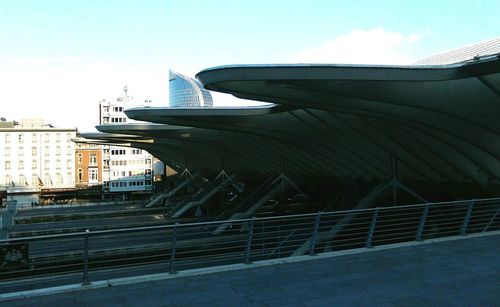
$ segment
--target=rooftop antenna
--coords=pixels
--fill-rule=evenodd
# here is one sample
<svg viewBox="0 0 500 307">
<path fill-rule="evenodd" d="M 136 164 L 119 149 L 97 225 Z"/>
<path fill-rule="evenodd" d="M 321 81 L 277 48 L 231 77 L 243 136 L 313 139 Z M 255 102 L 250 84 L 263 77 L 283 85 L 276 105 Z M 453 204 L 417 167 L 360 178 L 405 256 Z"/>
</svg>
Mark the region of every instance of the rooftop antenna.
<svg viewBox="0 0 500 307">
<path fill-rule="evenodd" d="M 125 96 L 128 97 L 128 87 L 126 84 L 124 87 Z"/>
</svg>

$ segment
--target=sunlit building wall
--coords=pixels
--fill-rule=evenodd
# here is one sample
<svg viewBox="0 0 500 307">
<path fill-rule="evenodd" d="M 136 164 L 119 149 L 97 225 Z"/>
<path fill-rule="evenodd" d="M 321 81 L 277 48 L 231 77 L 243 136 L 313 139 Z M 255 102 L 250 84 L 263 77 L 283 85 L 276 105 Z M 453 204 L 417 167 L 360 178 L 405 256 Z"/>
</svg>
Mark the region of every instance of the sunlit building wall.
<svg viewBox="0 0 500 307">
<path fill-rule="evenodd" d="M 76 128 L 69 129 L 61 128 L 56 128 L 40 119 L 23 119 L 18 122 L 4 120 L 0 122 L 0 186 L 21 187 L 30 187 L 44 189 L 75 188 L 75 144 L 71 141 L 76 135 Z"/>
</svg>

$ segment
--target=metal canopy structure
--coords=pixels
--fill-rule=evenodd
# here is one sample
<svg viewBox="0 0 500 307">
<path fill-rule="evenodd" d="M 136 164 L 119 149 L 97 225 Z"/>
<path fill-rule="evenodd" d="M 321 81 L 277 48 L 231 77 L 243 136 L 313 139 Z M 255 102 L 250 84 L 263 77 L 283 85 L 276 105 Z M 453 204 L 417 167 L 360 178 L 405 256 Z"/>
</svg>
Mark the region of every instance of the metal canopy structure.
<svg viewBox="0 0 500 307">
<path fill-rule="evenodd" d="M 398 159 L 398 175 L 399 179 L 452 184 L 470 183 L 485 186 L 498 183 L 500 178 L 500 57 L 497 53 L 457 64 L 429 66 L 310 65 L 239 65 L 211 68 L 198 73 L 197 77 L 207 89 L 231 94 L 237 97 L 272 103 L 261 107 L 210 108 L 136 108 L 125 111 L 130 118 L 158 124 L 109 125 L 96 127 L 104 134 L 83 136 L 89 139 L 98 139 L 104 142 L 129 142 L 132 146 L 146 149 L 171 166 L 192 168 L 216 173 L 224 168 L 243 177 L 263 177 L 270 173 L 279 173 L 282 157 L 286 162 L 286 172 L 297 184 L 317 179 L 348 180 L 358 178 L 389 180 L 392 176 L 391 158 Z"/>
</svg>

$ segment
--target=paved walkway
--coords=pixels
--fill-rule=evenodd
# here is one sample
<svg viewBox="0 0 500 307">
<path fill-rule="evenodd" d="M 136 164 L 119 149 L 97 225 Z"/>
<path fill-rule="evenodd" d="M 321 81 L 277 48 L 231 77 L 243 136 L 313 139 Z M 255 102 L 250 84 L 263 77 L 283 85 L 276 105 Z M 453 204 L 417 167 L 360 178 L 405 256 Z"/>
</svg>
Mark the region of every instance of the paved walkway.
<svg viewBox="0 0 500 307">
<path fill-rule="evenodd" d="M 500 306 L 500 233 L 468 238 L 393 248 L 376 248 L 363 252 L 329 257 L 317 256 L 308 261 L 294 262 L 265 266 L 257 266 L 242 270 L 220 272 L 195 276 L 182 277 L 88 290 L 0 302 L 2 306 L 166 306 L 380 306 L 420 306 L 425 305 Z"/>
</svg>

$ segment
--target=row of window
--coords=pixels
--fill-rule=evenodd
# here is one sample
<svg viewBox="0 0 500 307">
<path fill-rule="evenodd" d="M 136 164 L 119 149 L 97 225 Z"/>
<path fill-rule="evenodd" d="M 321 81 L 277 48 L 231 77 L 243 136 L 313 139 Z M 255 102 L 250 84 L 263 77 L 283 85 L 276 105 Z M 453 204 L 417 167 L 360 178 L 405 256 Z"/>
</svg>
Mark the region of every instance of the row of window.
<svg viewBox="0 0 500 307">
<path fill-rule="evenodd" d="M 139 170 L 135 169 L 137 170 L 130 171 L 120 170 L 122 171 L 116 170 L 114 170 L 110 172 L 111 179 L 112 178 L 120 178 L 128 176 L 139 176 L 150 175 L 152 174 L 152 170 L 151 169 Z"/>
<path fill-rule="evenodd" d="M 124 117 L 111 117 L 111 121 L 110 120 L 108 117 L 103 117 L 103 121 L 102 119 L 103 124 L 114 123 L 124 123 L 126 122 L 126 118 Z"/>
<path fill-rule="evenodd" d="M 113 160 L 112 162 L 111 160 L 111 165 L 114 166 L 126 166 L 127 164 L 127 160 Z"/>
<path fill-rule="evenodd" d="M 6 133 L 4 137 L 4 140 L 6 144 L 10 143 L 11 141 L 11 134 L 17 135 L 16 136 L 16 140 L 17 138 L 18 143 L 24 143 L 25 135 L 24 133 Z M 32 133 L 31 140 L 32 143 L 38 143 L 39 136 L 41 136 L 41 134 L 36 133 Z M 49 144 L 50 140 L 50 133 L 44 133 L 44 142 Z M 72 133 L 66 133 L 66 142 L 70 142 L 73 135 Z M 55 134 L 56 138 L 57 143 L 61 142 L 61 133 L 57 133 Z"/>
<path fill-rule="evenodd" d="M 114 149 L 112 150 L 111 151 L 111 155 L 124 155 L 126 154 L 126 150 L 124 149 Z M 137 155 L 142 154 L 142 150 L 140 149 L 132 149 L 131 152 L 133 155 Z"/>
<path fill-rule="evenodd" d="M 43 181 L 37 174 L 33 174 L 31 178 L 31 186 L 51 186 L 55 184 L 60 185 L 66 182 L 69 184 L 73 181 L 72 177 L 72 173 L 68 172 L 66 176 L 66 180 L 63 180 L 63 177 L 61 173 L 56 173 L 53 181 L 50 174 L 46 173 L 43 178 Z M 12 175 L 5 175 L 4 180 L 4 185 L 9 186 L 16 184 L 13 180 Z M 19 176 L 17 181 L 17 185 L 21 185 L 28 186 L 28 181 L 24 175 L 19 175 Z"/>
<path fill-rule="evenodd" d="M 151 159 L 144 159 L 146 160 L 140 159 L 136 159 L 134 160 L 113 160 L 110 162 L 112 166 L 124 166 L 128 165 L 131 166 L 146 165 L 151 165 Z"/>
<path fill-rule="evenodd" d="M 25 169 L 25 164 L 23 160 L 20 160 L 17 162 L 18 170 L 22 170 Z M 11 165 L 12 165 L 11 161 L 5 161 L 4 168 L 6 170 L 11 170 Z M 38 161 L 36 160 L 32 160 L 31 167 L 31 169 L 38 169 Z M 49 170 L 51 165 L 50 160 L 45 160 L 44 167 L 45 170 Z M 56 160 L 55 167 L 56 165 L 56 169 L 61 169 L 61 160 Z M 67 169 L 72 169 L 73 164 L 71 160 L 67 160 Z"/>
<path fill-rule="evenodd" d="M 21 157 L 24 156 L 24 147 L 18 147 L 17 154 L 17 156 Z M 33 146 L 31 149 L 31 155 L 33 156 L 37 156 L 38 154 L 38 147 Z M 5 147 L 4 152 L 4 156 L 9 157 L 11 154 L 11 148 L 9 147 Z M 50 156 L 50 147 L 46 146 L 44 151 L 44 155 L 46 156 Z M 61 154 L 61 147 L 57 146 L 55 152 L 56 156 L 60 156 Z M 66 154 L 68 155 L 72 155 L 72 147 L 68 145 Z"/>
<path fill-rule="evenodd" d="M 89 166 L 96 166 L 98 165 L 97 160 L 97 154 L 90 154 L 89 157 Z M 83 153 L 78 153 L 77 158 L 77 162 L 78 164 L 82 164 L 83 162 Z"/>
<path fill-rule="evenodd" d="M 125 181 L 111 182 L 111 187 L 132 187 L 149 186 L 151 185 L 151 180 L 147 180 L 143 181 Z"/>
</svg>

